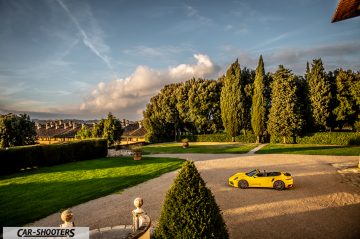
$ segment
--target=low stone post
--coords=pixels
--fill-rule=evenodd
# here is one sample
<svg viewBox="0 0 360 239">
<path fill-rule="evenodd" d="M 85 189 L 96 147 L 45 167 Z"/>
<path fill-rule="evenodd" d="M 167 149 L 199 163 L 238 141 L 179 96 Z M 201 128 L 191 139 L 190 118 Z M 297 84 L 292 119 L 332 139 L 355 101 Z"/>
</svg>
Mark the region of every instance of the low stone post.
<svg viewBox="0 0 360 239">
<path fill-rule="evenodd" d="M 140 219 L 140 217 L 146 214 L 144 210 L 141 208 L 143 204 L 143 199 L 141 198 L 136 198 L 134 201 L 134 205 L 136 208 L 136 209 L 132 211 L 133 219 L 133 230 L 134 232 L 140 228 L 142 223 Z"/>
<path fill-rule="evenodd" d="M 70 227 L 75 227 L 75 225 L 73 221 L 72 220 L 74 215 L 73 214 L 71 210 L 69 209 L 66 210 L 61 213 L 61 219 L 64 223 L 59 226 L 63 228 Z"/>
</svg>

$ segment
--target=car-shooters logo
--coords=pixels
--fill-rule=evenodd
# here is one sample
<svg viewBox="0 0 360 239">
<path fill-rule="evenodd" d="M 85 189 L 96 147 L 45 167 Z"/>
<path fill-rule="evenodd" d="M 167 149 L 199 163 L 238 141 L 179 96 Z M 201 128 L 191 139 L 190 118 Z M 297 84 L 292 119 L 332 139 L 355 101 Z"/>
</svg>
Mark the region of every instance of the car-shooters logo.
<svg viewBox="0 0 360 239">
<path fill-rule="evenodd" d="M 84 239 L 89 239 L 89 227 L 73 227 L 69 228 L 49 227 L 3 227 L 3 238 L 6 239 L 32 238 L 61 238 Z"/>
</svg>

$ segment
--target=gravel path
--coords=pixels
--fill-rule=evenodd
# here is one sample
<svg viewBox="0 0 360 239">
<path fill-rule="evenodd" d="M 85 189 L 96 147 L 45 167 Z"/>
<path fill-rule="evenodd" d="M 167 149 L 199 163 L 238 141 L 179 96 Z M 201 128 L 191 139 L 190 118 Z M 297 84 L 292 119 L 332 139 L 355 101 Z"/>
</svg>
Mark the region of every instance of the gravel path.
<svg viewBox="0 0 360 239">
<path fill-rule="evenodd" d="M 227 154 L 195 154 L 167 155 L 152 155 L 163 157 L 178 157 L 195 161 L 197 167 L 208 186 L 212 191 L 221 209 L 230 233 L 231 238 L 355 238 L 359 238 L 360 232 L 360 188 L 346 181 L 342 177 L 331 164 L 347 162 L 356 163 L 359 158 L 355 156 L 282 155 L 267 155 L 245 154 L 241 155 Z M 159 216 L 165 195 L 177 173 L 171 172 L 116 194 L 90 201 L 72 208 L 77 226 L 87 226 L 91 229 L 122 224 L 127 225 L 131 224 L 131 212 L 134 208 L 133 199 L 139 196 L 144 199 L 144 209 L 155 223 Z M 238 171 L 245 171 L 255 168 L 269 171 L 278 170 L 291 172 L 294 177 L 295 188 L 283 191 L 278 191 L 270 189 L 249 189 L 243 190 L 227 186 L 228 177 Z M 54 214 L 31 224 L 33 226 L 56 226 L 60 224 L 59 214 Z"/>
</svg>

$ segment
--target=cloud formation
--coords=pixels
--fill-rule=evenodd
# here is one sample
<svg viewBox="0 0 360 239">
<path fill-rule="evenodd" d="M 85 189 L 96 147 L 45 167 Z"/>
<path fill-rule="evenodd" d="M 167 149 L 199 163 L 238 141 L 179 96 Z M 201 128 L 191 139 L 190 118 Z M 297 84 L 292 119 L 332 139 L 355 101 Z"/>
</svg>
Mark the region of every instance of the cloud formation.
<svg viewBox="0 0 360 239">
<path fill-rule="evenodd" d="M 161 71 L 152 69 L 146 66 L 138 66 L 131 76 L 124 79 L 116 79 L 106 83 L 101 81 L 80 106 L 80 110 L 84 113 L 103 114 L 110 111 L 119 115 L 125 115 L 131 119 L 138 119 L 142 117 L 142 112 L 152 96 L 154 96 L 164 85 L 179 82 L 183 82 L 193 77 L 198 78 L 198 77 L 207 78 L 216 76 L 220 69 L 220 67 L 213 63 L 211 59 L 207 55 L 199 54 L 194 54 L 194 58 L 198 61 L 194 64 L 181 64 L 174 67 L 170 67 L 166 70 Z"/>
</svg>

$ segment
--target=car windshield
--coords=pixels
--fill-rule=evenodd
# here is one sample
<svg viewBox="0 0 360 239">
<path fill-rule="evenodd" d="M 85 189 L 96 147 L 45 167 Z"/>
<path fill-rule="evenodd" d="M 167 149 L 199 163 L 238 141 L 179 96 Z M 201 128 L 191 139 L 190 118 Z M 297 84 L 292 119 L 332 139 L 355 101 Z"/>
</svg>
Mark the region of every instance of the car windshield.
<svg viewBox="0 0 360 239">
<path fill-rule="evenodd" d="M 245 174 L 248 176 L 252 176 L 255 175 L 258 171 L 255 169 Z"/>
</svg>

